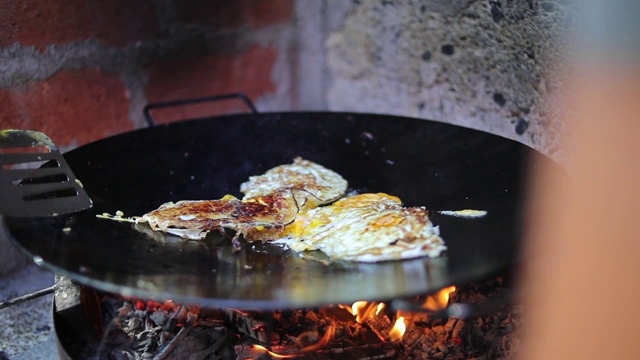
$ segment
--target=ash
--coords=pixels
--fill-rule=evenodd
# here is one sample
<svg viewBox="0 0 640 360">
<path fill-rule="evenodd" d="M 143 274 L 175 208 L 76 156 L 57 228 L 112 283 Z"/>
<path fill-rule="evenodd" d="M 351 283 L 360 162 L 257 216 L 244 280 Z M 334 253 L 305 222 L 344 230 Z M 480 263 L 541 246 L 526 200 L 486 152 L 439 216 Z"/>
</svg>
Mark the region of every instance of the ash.
<svg viewBox="0 0 640 360">
<path fill-rule="evenodd" d="M 503 303 L 490 312 L 462 318 L 449 318 L 435 317 L 433 313 L 418 311 L 400 311 L 408 328 L 400 341 L 390 341 L 388 335 L 396 315 L 386 311 L 360 323 L 356 322 L 353 315 L 340 306 L 271 312 L 230 309 L 208 309 L 177 305 L 169 302 L 164 304 L 123 299 L 102 293 L 100 303 L 102 314 L 102 333 L 98 344 L 83 349 L 81 359 L 240 359 L 272 359 L 265 349 L 254 346 L 261 345 L 270 348 L 273 353 L 299 359 L 506 359 L 515 358 L 520 348 L 521 306 Z M 488 280 L 463 286 L 450 295 L 449 304 L 460 303 L 475 305 L 502 298 L 508 291 L 503 275 Z M 406 300 L 419 303 L 424 297 Z M 326 336 L 331 331 L 332 337 Z"/>
</svg>

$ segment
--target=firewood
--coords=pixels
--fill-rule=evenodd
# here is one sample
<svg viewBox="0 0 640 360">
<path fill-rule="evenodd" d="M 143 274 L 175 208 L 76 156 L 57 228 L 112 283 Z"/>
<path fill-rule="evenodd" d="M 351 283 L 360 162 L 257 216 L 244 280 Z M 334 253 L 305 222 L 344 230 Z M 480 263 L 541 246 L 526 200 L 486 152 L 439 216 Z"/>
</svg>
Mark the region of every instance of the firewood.
<svg viewBox="0 0 640 360">
<path fill-rule="evenodd" d="M 389 336 L 389 332 L 393 326 L 389 318 L 385 315 L 376 315 L 378 316 L 373 316 L 365 318 L 363 321 L 371 330 L 371 331 L 375 333 L 381 341 L 388 341 Z"/>
</svg>

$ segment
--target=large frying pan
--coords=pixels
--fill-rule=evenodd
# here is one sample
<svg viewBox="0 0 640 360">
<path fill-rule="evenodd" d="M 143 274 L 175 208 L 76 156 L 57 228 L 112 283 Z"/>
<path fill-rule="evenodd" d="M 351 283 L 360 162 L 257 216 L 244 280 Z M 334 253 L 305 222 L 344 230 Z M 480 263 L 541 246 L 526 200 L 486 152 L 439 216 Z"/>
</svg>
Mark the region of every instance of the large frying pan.
<svg viewBox="0 0 640 360">
<path fill-rule="evenodd" d="M 445 286 L 484 277 L 517 261 L 525 170 L 532 157 L 543 157 L 523 145 L 494 135 L 450 125 L 417 119 L 365 114 L 319 112 L 315 113 L 272 113 L 239 115 L 193 120 L 134 131 L 95 142 L 66 153 L 65 157 L 95 203 L 93 208 L 79 213 L 49 218 L 5 218 L 5 224 L 14 242 L 44 267 L 100 290 L 151 299 L 168 299 L 207 306 L 257 308 L 300 307 L 365 300 L 385 300 L 434 291 Z M 336 171 L 349 181 L 350 189 L 398 195 L 409 206 L 420 205 L 439 210 L 475 209 L 488 211 L 488 216 L 478 219 L 463 219 L 433 213 L 431 217 L 449 247 L 443 257 L 368 264 L 345 262 L 323 263 L 321 254 L 302 256 L 273 245 L 245 244 L 240 252 L 234 253 L 228 238 L 211 234 L 203 241 L 184 242 L 176 237 L 150 233 L 146 227 L 95 218 L 97 214 L 122 210 L 127 216 L 144 214 L 165 202 L 187 199 L 216 199 L 228 193 L 239 195 L 239 184 L 252 175 L 257 175 L 274 166 L 291 162 L 295 156 L 302 156 Z"/>
</svg>

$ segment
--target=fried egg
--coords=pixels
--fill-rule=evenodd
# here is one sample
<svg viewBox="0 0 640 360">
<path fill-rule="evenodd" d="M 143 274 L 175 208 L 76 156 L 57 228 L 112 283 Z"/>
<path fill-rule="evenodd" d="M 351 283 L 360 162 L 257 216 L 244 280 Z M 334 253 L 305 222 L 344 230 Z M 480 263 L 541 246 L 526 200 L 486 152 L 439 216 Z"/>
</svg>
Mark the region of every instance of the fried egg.
<svg viewBox="0 0 640 360">
<path fill-rule="evenodd" d="M 241 200 L 229 195 L 217 200 L 187 201 L 165 203 L 158 208 L 142 216 L 137 222 L 140 223 L 144 222 L 148 223 L 152 230 L 165 232 L 191 239 L 203 239 L 210 230 L 223 231 L 227 229 L 235 231 L 237 235 L 243 235 L 252 229 L 271 228 L 282 228 L 294 220 L 299 210 L 295 197 L 291 190 L 284 189 L 267 195 Z"/>
<path fill-rule="evenodd" d="M 399 198 L 382 193 L 362 194 L 340 199 L 331 205 L 300 212 L 292 223 L 286 226 L 280 238 L 269 240 L 275 243 L 284 244 L 293 250 L 299 252 L 314 250 L 320 250 L 331 258 L 363 262 L 373 262 L 404 259 L 426 256 L 437 257 L 446 249 L 445 243 L 439 235 L 439 228 L 430 222 L 426 208 L 420 207 L 403 207 Z"/>
<path fill-rule="evenodd" d="M 278 166 L 241 184 L 240 191 L 245 195 L 241 200 L 229 194 L 218 200 L 192 200 L 165 203 L 155 210 L 134 219 L 136 223 L 147 223 L 153 231 L 166 232 L 190 239 L 202 239 L 212 230 L 224 231 L 229 230 L 236 231 L 232 242 L 239 247 L 238 237 L 243 236 L 248 242 L 259 241 L 283 244 L 298 252 L 320 250 L 332 259 L 365 262 L 373 262 L 404 259 L 426 256 L 435 258 L 447 249 L 439 233 L 439 229 L 430 222 L 426 208 L 420 207 L 404 207 L 400 198 L 382 193 L 370 193 L 344 197 L 349 183 L 338 174 L 320 165 L 298 157 L 292 164 Z"/>
<path fill-rule="evenodd" d="M 268 233 L 276 234 L 288 224 L 294 221 L 299 211 L 309 209 L 334 200 L 342 196 L 347 188 L 347 181 L 335 172 L 315 163 L 298 157 L 292 164 L 279 166 L 269 170 L 265 174 L 251 177 L 241 185 L 241 190 L 245 195 L 241 200 L 229 194 L 218 200 L 189 200 L 165 203 L 158 208 L 136 219 L 136 223 L 148 223 L 152 230 L 169 233 L 190 239 L 203 239 L 209 231 L 229 229 L 236 232 L 236 237 L 243 234 L 249 241 L 252 237 L 247 234 L 264 231 Z"/>
<path fill-rule="evenodd" d="M 330 203 L 344 196 L 348 185 L 347 181 L 335 172 L 313 162 L 297 157 L 292 164 L 283 165 L 275 167 L 258 176 L 251 176 L 248 181 L 241 184 L 240 191 L 245 194 L 243 200 L 266 195 L 284 189 L 293 189 L 300 207 L 315 207 L 319 205 Z"/>
</svg>

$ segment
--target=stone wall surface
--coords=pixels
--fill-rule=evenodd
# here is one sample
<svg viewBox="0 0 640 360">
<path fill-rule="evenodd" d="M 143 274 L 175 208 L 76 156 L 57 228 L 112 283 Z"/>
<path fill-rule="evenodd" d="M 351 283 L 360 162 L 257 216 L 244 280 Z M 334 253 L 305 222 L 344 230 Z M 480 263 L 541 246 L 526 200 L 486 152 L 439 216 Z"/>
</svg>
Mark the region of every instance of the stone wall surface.
<svg viewBox="0 0 640 360">
<path fill-rule="evenodd" d="M 557 102 L 563 96 L 556 90 L 565 77 L 561 69 L 565 59 L 565 36 L 573 26 L 573 14 L 567 5 L 559 2 L 532 0 L 508 1 L 469 0 L 447 1 L 408 0 L 404 1 L 356 1 L 348 8 L 328 8 L 329 17 L 345 17 L 341 27 L 328 34 L 325 41 L 327 71 L 330 79 L 326 94 L 329 109 L 395 114 L 437 120 L 483 130 L 525 143 L 559 161 L 563 158 L 561 137 L 564 127 Z"/>
</svg>

